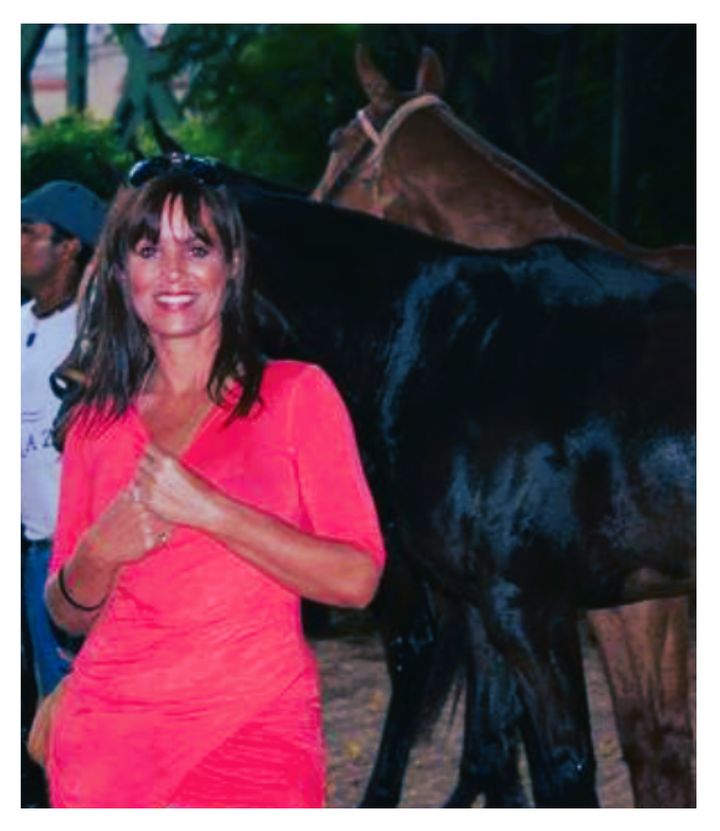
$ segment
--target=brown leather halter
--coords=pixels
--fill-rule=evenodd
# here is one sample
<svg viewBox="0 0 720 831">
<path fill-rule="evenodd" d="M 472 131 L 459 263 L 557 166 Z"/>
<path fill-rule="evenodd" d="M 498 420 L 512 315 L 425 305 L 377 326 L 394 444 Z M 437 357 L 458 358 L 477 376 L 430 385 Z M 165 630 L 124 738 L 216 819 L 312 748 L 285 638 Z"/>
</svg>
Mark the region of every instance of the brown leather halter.
<svg viewBox="0 0 720 831">
<path fill-rule="evenodd" d="M 358 110 L 355 119 L 370 143 L 363 144 L 355 153 L 344 168 L 336 175 L 334 180 L 327 188 L 322 201 L 329 201 L 353 174 L 367 171 L 360 177 L 367 188 L 379 188 L 380 168 L 384 151 L 391 138 L 409 116 L 421 109 L 436 107 L 449 111 L 449 106 L 434 94 L 424 94 L 410 99 L 398 108 L 379 131 L 373 123 L 368 112 L 369 106 Z M 379 191 L 374 200 L 373 214 L 380 217 L 384 214 Z M 370 154 L 366 157 L 369 150 Z"/>
<path fill-rule="evenodd" d="M 422 109 L 438 107 L 449 111 L 449 108 L 438 96 L 431 94 L 424 94 L 409 100 L 399 107 L 392 115 L 378 134 L 364 108 L 357 112 L 358 121 L 363 131 L 375 147 L 360 169 L 367 171 L 361 178 L 368 189 L 374 190 L 372 204 L 373 202 L 372 214 L 380 218 L 384 217 L 386 205 L 386 201 L 383 197 L 380 186 L 381 176 L 381 167 L 384 153 L 392 137 L 412 114 Z"/>
<path fill-rule="evenodd" d="M 357 118 L 362 129 L 375 146 L 373 153 L 368 159 L 368 163 L 375 163 L 377 159 L 383 152 L 390 139 L 410 115 L 419 110 L 430 107 L 440 107 L 449 111 L 448 105 L 437 96 L 432 94 L 423 94 L 404 103 L 392 115 L 378 134 L 366 112 L 367 108 L 358 111 Z"/>
</svg>

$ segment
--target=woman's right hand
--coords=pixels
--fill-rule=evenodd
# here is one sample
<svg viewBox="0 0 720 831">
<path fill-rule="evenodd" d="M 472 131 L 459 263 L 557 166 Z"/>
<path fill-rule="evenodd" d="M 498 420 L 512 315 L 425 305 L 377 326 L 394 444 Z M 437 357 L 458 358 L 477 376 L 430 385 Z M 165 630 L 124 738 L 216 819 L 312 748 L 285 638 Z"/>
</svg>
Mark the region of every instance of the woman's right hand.
<svg viewBox="0 0 720 831">
<path fill-rule="evenodd" d="M 136 485 L 132 484 L 119 493 L 91 527 L 85 533 L 83 541 L 89 549 L 89 558 L 105 566 L 117 566 L 142 559 L 149 552 L 163 545 L 167 540 L 173 526 L 156 515 L 140 501 Z"/>
</svg>

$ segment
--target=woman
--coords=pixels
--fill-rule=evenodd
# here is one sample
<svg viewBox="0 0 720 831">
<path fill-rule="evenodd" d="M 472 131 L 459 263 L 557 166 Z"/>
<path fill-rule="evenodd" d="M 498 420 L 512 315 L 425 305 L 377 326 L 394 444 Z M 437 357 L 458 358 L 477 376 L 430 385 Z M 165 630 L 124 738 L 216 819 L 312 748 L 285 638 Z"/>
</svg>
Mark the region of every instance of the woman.
<svg viewBox="0 0 720 831">
<path fill-rule="evenodd" d="M 300 597 L 336 605 L 364 607 L 375 593 L 384 556 L 376 515 L 360 464 L 349 417 L 332 383 L 318 367 L 289 361 L 263 362 L 254 347 L 249 327 L 249 289 L 244 279 L 246 251 L 240 215 L 211 165 L 182 155 L 139 164 L 114 202 L 99 245 L 91 287 L 84 297 L 78 342 L 87 381 L 80 398 L 68 414 L 59 515 L 46 598 L 54 621 L 72 633 L 88 633 L 55 711 L 46 760 L 51 802 L 55 807 L 320 807 L 324 800 L 324 769 L 317 667 L 301 633 Z"/>
</svg>

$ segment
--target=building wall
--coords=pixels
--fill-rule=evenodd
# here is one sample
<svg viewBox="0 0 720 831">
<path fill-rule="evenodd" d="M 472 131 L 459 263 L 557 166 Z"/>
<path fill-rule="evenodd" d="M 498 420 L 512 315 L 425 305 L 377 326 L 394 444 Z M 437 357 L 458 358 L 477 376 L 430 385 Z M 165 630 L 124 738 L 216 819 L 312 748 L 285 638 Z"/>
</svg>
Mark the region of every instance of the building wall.
<svg viewBox="0 0 720 831">
<path fill-rule="evenodd" d="M 127 67 L 127 59 L 116 41 L 112 39 L 110 26 L 103 24 L 88 25 L 88 74 L 87 109 L 90 114 L 102 119 L 111 117 L 120 98 Z M 66 75 L 65 29 L 63 25 L 55 25 L 50 31 L 36 62 L 31 77 L 34 104 L 43 122 L 64 115 L 67 106 Z M 150 26 L 142 26 L 141 31 L 149 43 L 157 42 L 162 36 L 166 25 L 158 24 Z"/>
</svg>

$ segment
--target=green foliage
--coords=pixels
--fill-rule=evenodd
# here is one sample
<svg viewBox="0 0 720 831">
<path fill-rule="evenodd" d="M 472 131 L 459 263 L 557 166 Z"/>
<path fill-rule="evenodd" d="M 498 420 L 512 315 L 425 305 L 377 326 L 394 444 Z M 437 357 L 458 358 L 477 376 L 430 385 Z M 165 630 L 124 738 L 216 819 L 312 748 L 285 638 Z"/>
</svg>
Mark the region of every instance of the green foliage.
<svg viewBox="0 0 720 831">
<path fill-rule="evenodd" d="M 196 26 L 191 41 L 176 41 L 173 45 L 178 60 L 185 59 L 190 68 L 190 85 L 185 104 L 195 117 L 175 134 L 190 139 L 196 152 L 206 148 L 209 153 L 249 172 L 302 188 L 311 188 L 320 177 L 327 159 L 327 139 L 332 129 L 348 120 L 356 108 L 359 96 L 354 71 L 353 54 L 358 27 L 351 25 L 277 25 L 259 26 Z"/>
<path fill-rule="evenodd" d="M 132 161 L 130 154 L 121 146 L 112 123 L 71 113 L 33 129 L 23 138 L 21 148 L 21 191 L 23 195 L 49 181 L 60 178 L 78 181 L 90 188 L 103 198 L 108 199 L 114 194 L 118 181 L 118 177 Z"/>
<path fill-rule="evenodd" d="M 227 163 L 233 164 L 232 160 L 233 148 L 228 146 L 225 134 L 220 130 L 208 124 L 206 120 L 198 116 L 193 116 L 186 119 L 180 124 L 167 132 L 176 140 L 185 151 L 197 155 L 218 158 Z"/>
</svg>

